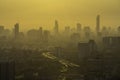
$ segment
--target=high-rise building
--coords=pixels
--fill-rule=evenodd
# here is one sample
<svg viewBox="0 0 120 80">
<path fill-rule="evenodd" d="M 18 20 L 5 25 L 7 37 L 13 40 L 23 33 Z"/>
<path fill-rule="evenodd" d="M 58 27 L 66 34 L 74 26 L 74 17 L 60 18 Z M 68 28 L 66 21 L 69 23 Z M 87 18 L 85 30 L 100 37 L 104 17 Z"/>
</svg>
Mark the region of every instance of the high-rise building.
<svg viewBox="0 0 120 80">
<path fill-rule="evenodd" d="M 120 42 L 120 37 L 104 37 L 103 40 L 103 45 L 105 50 L 111 50 L 112 51 L 113 50 L 118 52 L 119 50 L 120 52 L 120 44 L 119 46 Z"/>
<path fill-rule="evenodd" d="M 72 34 L 71 35 L 71 39 L 75 41 L 74 42 L 81 40 L 80 39 L 80 34 L 78 33 L 74 33 Z"/>
<path fill-rule="evenodd" d="M 0 80 L 15 80 L 15 65 L 14 61 L 2 61 L 4 60 L 0 61 Z"/>
<path fill-rule="evenodd" d="M 43 28 L 41 27 L 40 26 L 39 31 L 40 36 L 41 36 L 43 32 Z"/>
<path fill-rule="evenodd" d="M 42 40 L 43 36 L 43 28 L 41 26 L 38 31 L 39 35 L 39 40 Z"/>
<path fill-rule="evenodd" d="M 90 39 L 91 37 L 91 30 L 89 26 L 85 26 L 84 29 L 84 35 L 86 39 Z"/>
<path fill-rule="evenodd" d="M 79 23 L 77 23 L 77 32 L 80 32 L 81 30 L 81 24 Z"/>
<path fill-rule="evenodd" d="M 79 43 L 78 45 L 79 57 L 82 59 L 92 55 L 95 55 L 93 54 L 96 50 L 97 52 L 97 46 L 95 41 L 93 40 L 89 40 L 89 42 L 85 43 Z"/>
<path fill-rule="evenodd" d="M 16 39 L 19 35 L 19 23 L 16 23 L 14 26 L 14 33 Z"/>
<path fill-rule="evenodd" d="M 46 30 L 44 30 L 43 35 L 45 44 L 46 43 L 48 43 L 50 36 L 50 31 Z"/>
<path fill-rule="evenodd" d="M 99 33 L 100 31 L 100 15 L 97 15 L 96 20 L 96 32 Z"/>
<path fill-rule="evenodd" d="M 106 26 L 103 26 L 102 31 L 102 36 L 107 36 L 108 34 L 108 30 Z"/>
<path fill-rule="evenodd" d="M 54 33 L 57 34 L 59 33 L 59 28 L 58 21 L 56 19 L 55 22 Z"/>
</svg>

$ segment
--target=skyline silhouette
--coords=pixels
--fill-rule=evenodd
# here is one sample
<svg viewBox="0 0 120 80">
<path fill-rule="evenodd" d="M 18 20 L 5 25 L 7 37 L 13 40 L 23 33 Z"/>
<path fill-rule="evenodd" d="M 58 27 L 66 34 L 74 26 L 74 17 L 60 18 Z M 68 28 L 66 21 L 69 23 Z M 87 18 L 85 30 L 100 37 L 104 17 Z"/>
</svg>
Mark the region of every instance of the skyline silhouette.
<svg viewBox="0 0 120 80">
<path fill-rule="evenodd" d="M 54 21 L 56 18 L 59 22 L 62 29 L 65 27 L 63 26 L 68 26 L 70 25 L 71 27 L 75 25 L 76 23 L 80 23 L 86 26 L 88 25 L 94 27 L 95 23 L 94 23 L 96 15 L 99 14 L 101 15 L 102 19 L 101 26 L 106 26 L 106 25 L 115 27 L 119 25 L 120 15 L 120 8 L 119 10 L 120 4 L 119 6 L 120 1 L 118 0 L 89 0 L 91 1 L 85 0 L 48 0 L 24 0 L 26 1 L 22 0 L 0 0 L 0 9 L 1 15 L 0 19 L 1 25 L 5 25 L 8 28 L 12 28 L 13 24 L 17 22 L 21 23 L 21 26 L 23 26 L 22 30 L 26 30 L 33 27 L 35 28 L 38 26 L 43 26 L 47 29 L 51 28 L 51 26 L 53 26 Z"/>
<path fill-rule="evenodd" d="M 19 24 L 20 25 L 20 29 L 22 32 L 26 32 L 31 29 L 39 29 L 41 27 L 45 29 L 46 30 L 50 30 L 51 31 L 55 30 L 56 27 L 56 31 L 59 31 L 57 32 L 61 31 L 60 32 L 63 31 L 64 31 L 67 26 L 67 28 L 70 27 L 68 28 L 73 29 L 78 28 L 75 26 L 80 25 L 82 29 L 83 28 L 86 28 L 84 27 L 89 26 L 91 30 L 96 31 L 96 29 L 98 33 L 99 32 L 106 27 L 106 28 L 110 28 L 114 30 L 116 30 L 120 25 L 113 26 L 109 25 L 104 25 L 103 22 L 103 18 L 102 20 L 103 16 L 101 19 L 101 15 L 97 15 L 96 17 L 96 21 L 94 18 L 95 22 L 94 20 L 94 26 L 90 26 L 89 24 L 87 25 L 88 24 L 83 24 L 79 22 L 74 23 L 74 26 L 70 25 L 67 25 L 65 22 L 65 26 L 61 26 L 61 21 L 55 20 L 54 19 L 55 23 L 52 21 L 52 26 L 48 25 L 50 26 L 43 25 L 45 26 L 41 26 L 41 24 L 38 25 L 40 26 L 35 26 L 36 24 L 32 27 L 31 28 L 27 28 L 22 25 L 22 24 L 17 22 L 16 24 Z M 4 25 L 1 24 L 0 26 L 2 26 L 6 29 L 10 29 L 9 30 L 13 29 L 13 27 L 15 23 L 12 25 L 13 26 L 9 26 L 9 28 Z M 50 28 L 45 28 L 48 27 Z M 25 30 L 23 29 L 26 28 Z M 58 30 L 57 29 L 58 27 Z"/>
<path fill-rule="evenodd" d="M 120 22 L 120 0 L 0 0 L 0 80 L 120 80 Z"/>
</svg>

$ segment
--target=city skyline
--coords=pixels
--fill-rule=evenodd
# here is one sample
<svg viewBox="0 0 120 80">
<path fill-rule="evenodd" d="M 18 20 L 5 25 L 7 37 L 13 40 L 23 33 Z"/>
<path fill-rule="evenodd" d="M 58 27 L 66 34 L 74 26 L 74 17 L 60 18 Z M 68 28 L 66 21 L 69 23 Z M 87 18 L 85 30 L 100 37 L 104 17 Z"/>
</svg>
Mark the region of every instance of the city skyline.
<svg viewBox="0 0 120 80">
<path fill-rule="evenodd" d="M 8 30 L 13 30 L 14 32 L 14 26 L 18 26 L 15 28 L 20 30 L 18 31 L 26 32 L 25 33 L 30 30 L 37 30 L 42 28 L 42 29 L 51 31 L 55 34 L 58 34 L 60 31 L 60 33 L 67 30 L 68 32 L 68 30 L 72 31 L 73 30 L 77 30 L 78 32 L 88 27 L 88 28 L 94 32 L 100 33 L 101 31 L 102 33 L 102 30 L 106 29 L 104 28 L 108 29 L 112 29 L 116 31 L 117 29 L 118 31 L 118 29 L 120 26 L 120 25 L 116 26 L 112 27 L 114 26 L 105 25 L 107 26 L 100 26 L 104 24 L 100 23 L 102 22 L 101 17 L 102 16 L 98 14 L 97 16 L 96 14 L 96 21 L 94 21 L 95 25 L 94 23 L 94 27 L 89 25 L 84 25 L 80 23 L 79 22 L 74 24 L 74 26 L 68 25 L 64 26 L 64 28 L 63 26 L 59 26 L 61 25 L 58 20 L 54 20 L 54 23 L 51 25 L 54 25 L 49 28 L 45 28 L 45 26 L 38 26 L 29 28 L 25 30 L 23 30 L 24 28 L 22 27 L 25 27 L 21 25 L 21 23 L 16 22 L 18 23 L 13 23 L 15 24 L 11 27 L 13 28 L 8 28 L 4 25 L 0 25 L 0 27 L 5 29 Z M 63 28 L 64 29 L 60 28 L 63 27 Z M 20 26 L 20 29 L 19 28 Z"/>
<path fill-rule="evenodd" d="M 120 22 L 120 0 L 0 0 L 0 80 L 120 80 Z"/>
<path fill-rule="evenodd" d="M 27 0 L 23 1 L 25 0 L 1 0 L 0 3 L 1 15 L 0 22 L 1 25 L 5 25 L 8 28 L 12 28 L 14 24 L 18 22 L 22 26 L 22 30 L 26 30 L 30 28 L 37 28 L 40 26 L 42 26 L 47 29 L 52 29 L 53 24 L 56 19 L 59 21 L 61 29 L 63 29 L 65 25 L 66 26 L 70 26 L 72 27 L 76 25 L 76 23 L 80 23 L 84 25 L 84 26 L 88 26 L 88 25 L 94 28 L 95 26 L 95 19 L 96 15 L 100 14 L 102 18 L 101 19 L 101 26 L 113 26 L 111 27 L 119 26 L 120 15 L 120 8 L 119 10 L 120 4 L 119 6 L 120 1 L 118 0 L 89 0 L 91 1 L 83 0 L 45 0 L 30 0 L 32 1 Z"/>
</svg>

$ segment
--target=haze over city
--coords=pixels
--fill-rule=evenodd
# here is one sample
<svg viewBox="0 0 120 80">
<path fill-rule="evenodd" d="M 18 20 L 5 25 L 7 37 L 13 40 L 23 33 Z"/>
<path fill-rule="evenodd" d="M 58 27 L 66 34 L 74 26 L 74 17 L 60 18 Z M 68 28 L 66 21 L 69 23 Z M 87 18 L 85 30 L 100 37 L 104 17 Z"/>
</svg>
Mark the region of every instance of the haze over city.
<svg viewBox="0 0 120 80">
<path fill-rule="evenodd" d="M 120 80 L 120 8 L 120 0 L 0 0 L 0 80 Z"/>
<path fill-rule="evenodd" d="M 120 14 L 120 8 L 119 10 L 120 4 L 119 6 L 120 2 L 119 0 L 0 0 L 0 10 L 1 14 L 0 19 L 0 24 L 5 26 L 8 28 L 12 28 L 15 22 L 16 24 L 16 22 L 20 23 L 22 31 L 25 31 L 31 28 L 38 28 L 41 26 L 45 28 L 46 29 L 52 29 L 54 25 L 53 24 L 56 19 L 59 21 L 60 29 L 64 29 L 65 26 L 68 26 L 75 27 L 76 23 L 80 23 L 84 25 L 82 26 L 88 26 L 88 25 L 92 28 L 96 27 L 95 26 L 95 18 L 97 14 L 100 14 L 102 18 L 101 21 L 101 26 L 109 26 L 114 27 L 119 26 Z"/>
</svg>

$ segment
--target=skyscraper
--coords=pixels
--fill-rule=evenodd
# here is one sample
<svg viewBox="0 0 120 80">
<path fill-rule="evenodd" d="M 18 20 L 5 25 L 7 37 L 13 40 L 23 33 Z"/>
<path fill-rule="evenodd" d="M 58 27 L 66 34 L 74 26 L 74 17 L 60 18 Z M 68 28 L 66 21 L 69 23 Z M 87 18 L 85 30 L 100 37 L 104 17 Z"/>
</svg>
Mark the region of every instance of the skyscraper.
<svg viewBox="0 0 120 80">
<path fill-rule="evenodd" d="M 97 46 L 95 41 L 93 40 L 89 40 L 89 42 L 85 43 L 78 43 L 78 47 L 79 55 L 78 57 L 81 59 L 84 59 L 86 57 L 87 58 L 89 56 L 95 55 L 93 53 L 97 51 Z"/>
<path fill-rule="evenodd" d="M 57 28 L 59 28 L 58 21 L 56 19 L 55 22 L 54 33 L 57 34 L 59 33 L 59 29 Z"/>
<path fill-rule="evenodd" d="M 89 26 L 85 26 L 84 29 L 84 35 L 86 39 L 90 39 L 91 35 L 91 28 Z"/>
<path fill-rule="evenodd" d="M 46 30 L 44 30 L 43 34 L 44 38 L 44 42 L 47 43 L 48 43 L 50 36 L 50 31 Z"/>
<path fill-rule="evenodd" d="M 77 23 L 77 32 L 80 32 L 81 30 L 81 24 L 79 23 Z"/>
<path fill-rule="evenodd" d="M 19 35 L 19 23 L 16 23 L 14 26 L 14 33 L 16 39 Z"/>
<path fill-rule="evenodd" d="M 96 32 L 99 33 L 100 31 L 100 15 L 97 15 L 96 20 Z"/>
<path fill-rule="evenodd" d="M 42 40 L 43 36 L 43 28 L 41 26 L 38 31 L 39 35 L 37 36 L 39 36 L 39 40 Z"/>
<path fill-rule="evenodd" d="M 8 61 L 0 60 L 0 80 L 15 80 L 15 62 L 13 61 Z"/>
<path fill-rule="evenodd" d="M 41 36 L 43 32 L 43 28 L 41 27 L 40 26 L 39 31 L 40 36 Z"/>
</svg>

